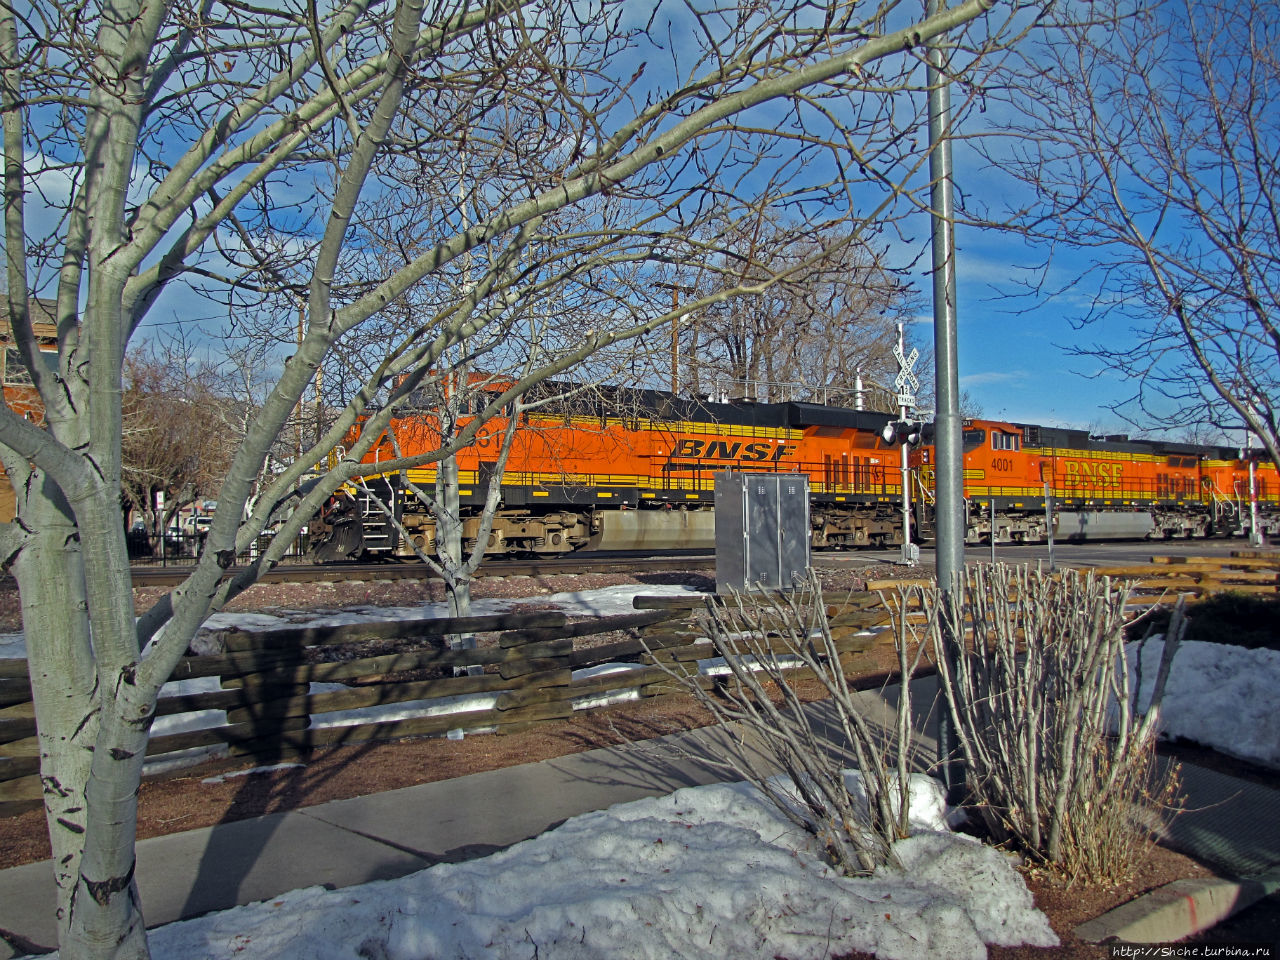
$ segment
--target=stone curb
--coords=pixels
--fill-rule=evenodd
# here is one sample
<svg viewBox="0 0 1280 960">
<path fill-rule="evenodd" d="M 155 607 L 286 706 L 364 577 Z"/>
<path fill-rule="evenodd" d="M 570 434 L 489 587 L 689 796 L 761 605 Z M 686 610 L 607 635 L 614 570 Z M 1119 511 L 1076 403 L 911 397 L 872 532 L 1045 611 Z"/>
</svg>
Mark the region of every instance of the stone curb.
<svg viewBox="0 0 1280 960">
<path fill-rule="evenodd" d="M 1262 882 L 1211 877 L 1175 881 L 1077 926 L 1073 932 L 1085 942 L 1165 943 L 1181 940 L 1208 929 L 1230 916 L 1251 906 L 1268 894 L 1268 887 Z"/>
</svg>

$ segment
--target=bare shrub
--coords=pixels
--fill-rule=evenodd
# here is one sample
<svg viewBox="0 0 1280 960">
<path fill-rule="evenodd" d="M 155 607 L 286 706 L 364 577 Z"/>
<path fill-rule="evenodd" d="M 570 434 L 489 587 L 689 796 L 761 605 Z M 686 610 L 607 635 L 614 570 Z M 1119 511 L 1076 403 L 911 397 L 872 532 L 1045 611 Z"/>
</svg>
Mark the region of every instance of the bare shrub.
<svg viewBox="0 0 1280 960">
<path fill-rule="evenodd" d="M 1009 839 L 1067 876 L 1093 882 L 1119 879 L 1152 841 L 1152 826 L 1159 823 L 1176 790 L 1176 771 L 1159 778 L 1154 752 L 1161 681 L 1146 717 L 1137 717 L 1124 646 L 1126 585 L 1073 569 L 1054 573 L 996 564 L 967 567 L 957 588 L 971 633 L 947 611 L 933 621 L 933 640 L 941 684 L 956 730 L 971 800 L 997 839 Z M 943 627 L 964 639 L 951 662 L 944 654 Z"/>
<path fill-rule="evenodd" d="M 830 864 L 846 875 L 868 874 L 881 865 L 895 862 L 892 843 L 909 835 L 909 757 L 911 737 L 909 688 L 904 681 L 892 729 L 869 718 L 848 684 L 827 616 L 819 581 L 813 572 L 790 593 L 733 594 L 722 606 L 710 602 L 703 620 L 716 654 L 725 660 L 724 673 L 713 682 L 686 663 L 664 666 L 722 726 L 740 730 L 757 749 L 740 751 L 732 761 L 736 773 L 752 781 L 789 820 L 821 841 Z M 902 675 L 908 679 L 927 645 L 928 631 L 902 619 L 896 632 Z M 795 686 L 799 675 L 814 676 L 826 692 L 830 709 L 806 708 Z M 857 767 L 859 777 L 846 776 L 848 767 Z"/>
</svg>

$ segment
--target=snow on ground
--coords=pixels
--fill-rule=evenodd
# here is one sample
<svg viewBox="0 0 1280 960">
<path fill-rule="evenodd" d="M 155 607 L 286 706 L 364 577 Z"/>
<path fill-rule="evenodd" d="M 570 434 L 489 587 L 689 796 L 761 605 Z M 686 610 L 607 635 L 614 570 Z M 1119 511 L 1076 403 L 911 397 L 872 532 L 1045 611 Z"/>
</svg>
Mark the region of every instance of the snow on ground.
<svg viewBox="0 0 1280 960">
<path fill-rule="evenodd" d="M 25 639 L 23 633 L 14 633 L 12 634 L 0 634 L 0 659 L 26 659 Z"/>
<path fill-rule="evenodd" d="M 157 716 L 153 722 L 151 732 L 152 737 L 220 726 L 227 724 L 226 710 L 209 709 L 169 715 Z M 221 679 L 216 676 L 171 681 L 163 685 L 159 696 L 166 697 L 216 692 L 221 690 Z"/>
<path fill-rule="evenodd" d="M 681 585 L 643 585 L 626 584 L 584 591 L 537 595 L 519 598 L 480 598 L 472 601 L 472 616 L 483 616 L 518 611 L 520 607 L 534 605 L 578 616 L 611 616 L 634 612 L 633 601 L 636 595 L 657 596 L 691 595 L 699 592 Z M 311 614 L 301 611 L 289 617 L 252 613 L 224 612 L 212 615 L 203 625 L 202 630 L 233 630 L 258 631 L 293 625 L 328 627 L 375 621 L 429 619 L 449 616 L 447 603 L 440 602 L 398 607 L 359 606 L 322 614 Z"/>
<path fill-rule="evenodd" d="M 820 958 L 858 949 L 885 958 L 986 957 L 985 944 L 1053 945 L 1057 941 L 1005 854 L 946 831 L 941 798 L 932 780 L 913 784 L 912 814 L 916 835 L 895 845 L 901 867 L 880 869 L 871 878 L 843 879 L 821 861 L 816 845 L 745 783 L 693 788 L 576 817 L 554 830 L 487 858 L 435 867 L 404 878 L 333 891 L 308 887 L 268 901 L 161 927 L 150 934 L 156 958 L 324 960 L 362 956 L 389 960 L 473 958 L 567 960 L 614 957 L 624 943 L 631 958 Z M 1163 730 L 1260 763 L 1280 767 L 1280 653 L 1188 641 L 1177 653 L 1165 697 Z M 616 587 L 605 590 L 476 603 L 476 614 L 498 612 L 532 602 L 578 613 L 608 615 L 631 611 L 635 593 L 681 593 L 684 588 Z M 438 607 L 365 609 L 308 621 L 318 623 L 442 615 Z M 222 613 L 210 627 L 262 629 L 298 620 Z M 1163 644 L 1154 639 L 1141 648 L 1142 706 L 1149 696 Z M 21 656 L 21 636 L 0 636 L 0 656 Z M 166 718 L 169 733 L 193 719 Z M 1131 664 L 1139 657 L 1139 644 L 1129 645 Z"/>
<path fill-rule="evenodd" d="M 612 662 L 584 668 L 579 668 L 572 671 L 572 678 L 576 683 L 605 676 L 648 669 L 648 665 L 640 663 L 620 662 Z"/>
<path fill-rule="evenodd" d="M 515 603 L 526 603 L 548 604 L 573 615 L 602 617 L 636 613 L 633 602 L 636 595 L 653 596 L 675 596 L 700 595 L 699 591 L 680 585 L 645 585 L 641 586 L 625 584 L 585 591 L 551 594 L 511 601 Z"/>
<path fill-rule="evenodd" d="M 499 693 L 479 693 L 401 702 L 344 710 L 330 711 L 312 716 L 309 729 L 318 729 L 356 725 L 373 722 L 390 722 L 410 718 L 486 712 L 496 707 L 499 697 Z M 459 722 L 465 721 L 465 716 L 460 716 Z"/>
<path fill-rule="evenodd" d="M 472 602 L 472 616 L 492 615 L 516 611 L 523 606 L 536 605 L 578 616 L 611 616 L 634 612 L 633 603 L 635 595 L 670 596 L 697 594 L 690 588 L 679 585 L 620 585 L 579 592 L 535 595 L 530 597 L 477 599 Z M 202 632 L 229 630 L 262 631 L 291 626 L 329 627 L 376 621 L 427 619 L 448 617 L 448 608 L 446 603 L 430 603 L 412 606 L 386 607 L 363 606 L 325 613 L 298 612 L 288 616 L 246 612 L 221 612 L 210 616 L 201 627 Z M 0 634 L 0 659 L 19 659 L 27 657 L 22 633 Z"/>
<path fill-rule="evenodd" d="M 1280 651 L 1255 649 L 1187 640 L 1177 648 L 1164 694 L 1160 727 L 1163 737 L 1183 737 L 1237 758 L 1280 769 Z M 1145 644 L 1131 643 L 1126 647 L 1132 674 L 1140 661 L 1142 684 L 1137 705 L 1145 712 L 1150 700 L 1164 645 L 1162 639 L 1150 639 Z"/>
<path fill-rule="evenodd" d="M 792 669 L 801 667 L 805 662 L 797 655 L 782 655 L 760 662 L 755 656 L 745 655 L 740 658 L 741 667 L 751 672 L 758 672 L 773 666 L 783 669 Z M 725 676 L 732 675 L 733 671 L 726 658 L 717 656 L 697 661 L 699 674 L 703 676 Z"/>
<path fill-rule="evenodd" d="M 156 959 L 253 957 L 257 960 L 344 960 L 358 956 L 394 960 L 515 960 L 584 960 L 624 955 L 635 960 L 744 958 L 814 960 L 858 949 L 886 958 L 984 958 L 987 944 L 1055 945 L 1057 940 L 1006 855 L 945 830 L 940 792 L 932 779 L 915 777 L 912 810 L 917 835 L 896 845 L 901 868 L 883 868 L 869 878 L 841 878 L 818 858 L 816 845 L 746 783 L 691 788 L 575 817 L 552 831 L 484 859 L 438 866 L 400 879 L 329 891 L 319 888 L 297 890 L 271 900 L 161 927 L 149 934 Z"/>
<path fill-rule="evenodd" d="M 252 775 L 273 772 L 281 770 L 305 768 L 305 764 L 297 762 L 284 762 L 275 764 L 257 766 L 252 768 L 232 771 L 201 779 L 201 783 L 208 785 L 214 785 L 221 784 L 230 780 Z"/>
</svg>

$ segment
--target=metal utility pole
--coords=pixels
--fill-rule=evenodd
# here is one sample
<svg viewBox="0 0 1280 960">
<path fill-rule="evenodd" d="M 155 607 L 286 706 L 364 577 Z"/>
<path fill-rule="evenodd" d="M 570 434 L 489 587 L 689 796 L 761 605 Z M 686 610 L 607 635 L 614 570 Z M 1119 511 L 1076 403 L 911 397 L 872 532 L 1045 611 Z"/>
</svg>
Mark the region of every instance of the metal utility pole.
<svg viewBox="0 0 1280 960">
<path fill-rule="evenodd" d="M 671 392 L 675 394 L 679 393 L 679 360 L 680 356 L 679 345 L 679 288 L 672 283 L 672 308 L 671 371 Z"/>
<path fill-rule="evenodd" d="M 1244 432 L 1244 447 L 1242 453 L 1247 460 L 1248 474 L 1248 489 L 1250 509 L 1250 516 L 1249 539 L 1250 545 L 1256 548 L 1262 546 L 1262 536 L 1258 526 L 1258 507 L 1257 496 L 1256 463 L 1252 455 L 1251 432 L 1247 421 Z M 1248 408 L 1253 411 L 1252 402 Z"/>
<path fill-rule="evenodd" d="M 898 341 L 892 352 L 899 365 L 899 372 L 895 380 L 899 410 L 899 423 L 906 424 L 909 419 L 909 410 L 917 401 L 914 391 L 918 388 L 918 380 L 912 370 L 919 357 L 919 349 L 913 349 L 909 357 L 904 352 L 904 327 L 901 322 L 897 325 Z M 900 460 L 903 542 L 901 564 L 913 566 L 918 560 L 918 549 L 912 540 L 909 456 L 910 443 L 905 435 L 900 439 Z"/>
<path fill-rule="evenodd" d="M 1261 547 L 1263 543 L 1262 534 L 1258 526 L 1258 510 L 1256 468 L 1256 462 L 1251 455 L 1248 464 L 1249 476 L 1250 516 L 1250 544 L 1255 547 Z"/>
<path fill-rule="evenodd" d="M 1050 483 L 1046 478 L 1044 482 L 1044 496 L 1048 558 L 1049 571 L 1053 573 L 1056 569 L 1054 549 L 1054 525 L 1053 520 L 1054 512 L 1053 493 Z"/>
<path fill-rule="evenodd" d="M 964 561 L 962 429 L 959 407 L 954 221 L 950 135 L 951 111 L 944 53 L 937 39 L 928 42 L 927 66 L 932 228 L 933 303 L 936 395 L 935 433 L 936 465 L 936 537 L 937 577 L 946 614 L 943 623 L 962 625 L 960 578 Z M 940 766 L 949 803 L 958 801 L 963 780 L 955 765 L 956 740 L 946 708 L 939 711 L 937 734 Z M 944 640 L 948 658 L 954 663 L 958 649 L 958 638 L 944 626 Z M 933 16 L 944 10 L 944 0 L 926 0 L 926 16 Z"/>
<path fill-rule="evenodd" d="M 679 393 L 681 384 L 680 371 L 681 354 L 680 339 L 680 293 L 686 294 L 686 303 L 690 299 L 697 299 L 695 288 L 691 285 L 672 281 L 657 280 L 655 286 L 671 290 L 671 322 L 670 363 L 670 389 L 673 394 Z M 691 368 L 689 380 L 693 394 L 697 393 L 698 386 L 696 360 L 697 332 L 696 320 L 691 318 L 692 346 L 687 365 Z"/>
<path fill-rule="evenodd" d="M 997 521 L 996 517 L 995 498 L 993 494 L 989 499 L 988 505 L 989 511 L 990 539 L 990 562 L 993 566 L 997 563 L 996 550 Z"/>
</svg>

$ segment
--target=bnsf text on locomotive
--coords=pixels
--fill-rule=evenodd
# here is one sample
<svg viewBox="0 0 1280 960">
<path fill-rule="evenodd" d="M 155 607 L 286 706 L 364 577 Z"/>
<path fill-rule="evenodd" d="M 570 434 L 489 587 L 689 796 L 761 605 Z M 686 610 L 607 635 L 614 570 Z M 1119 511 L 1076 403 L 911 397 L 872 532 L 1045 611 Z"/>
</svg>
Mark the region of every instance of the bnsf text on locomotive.
<svg viewBox="0 0 1280 960">
<path fill-rule="evenodd" d="M 679 438 L 671 454 L 672 458 L 740 460 L 751 462 L 778 461 L 795 453 L 799 446 L 790 444 L 781 444 L 775 447 L 767 442 L 753 442 L 749 443 L 718 441 L 711 441 L 689 438 Z"/>
</svg>

